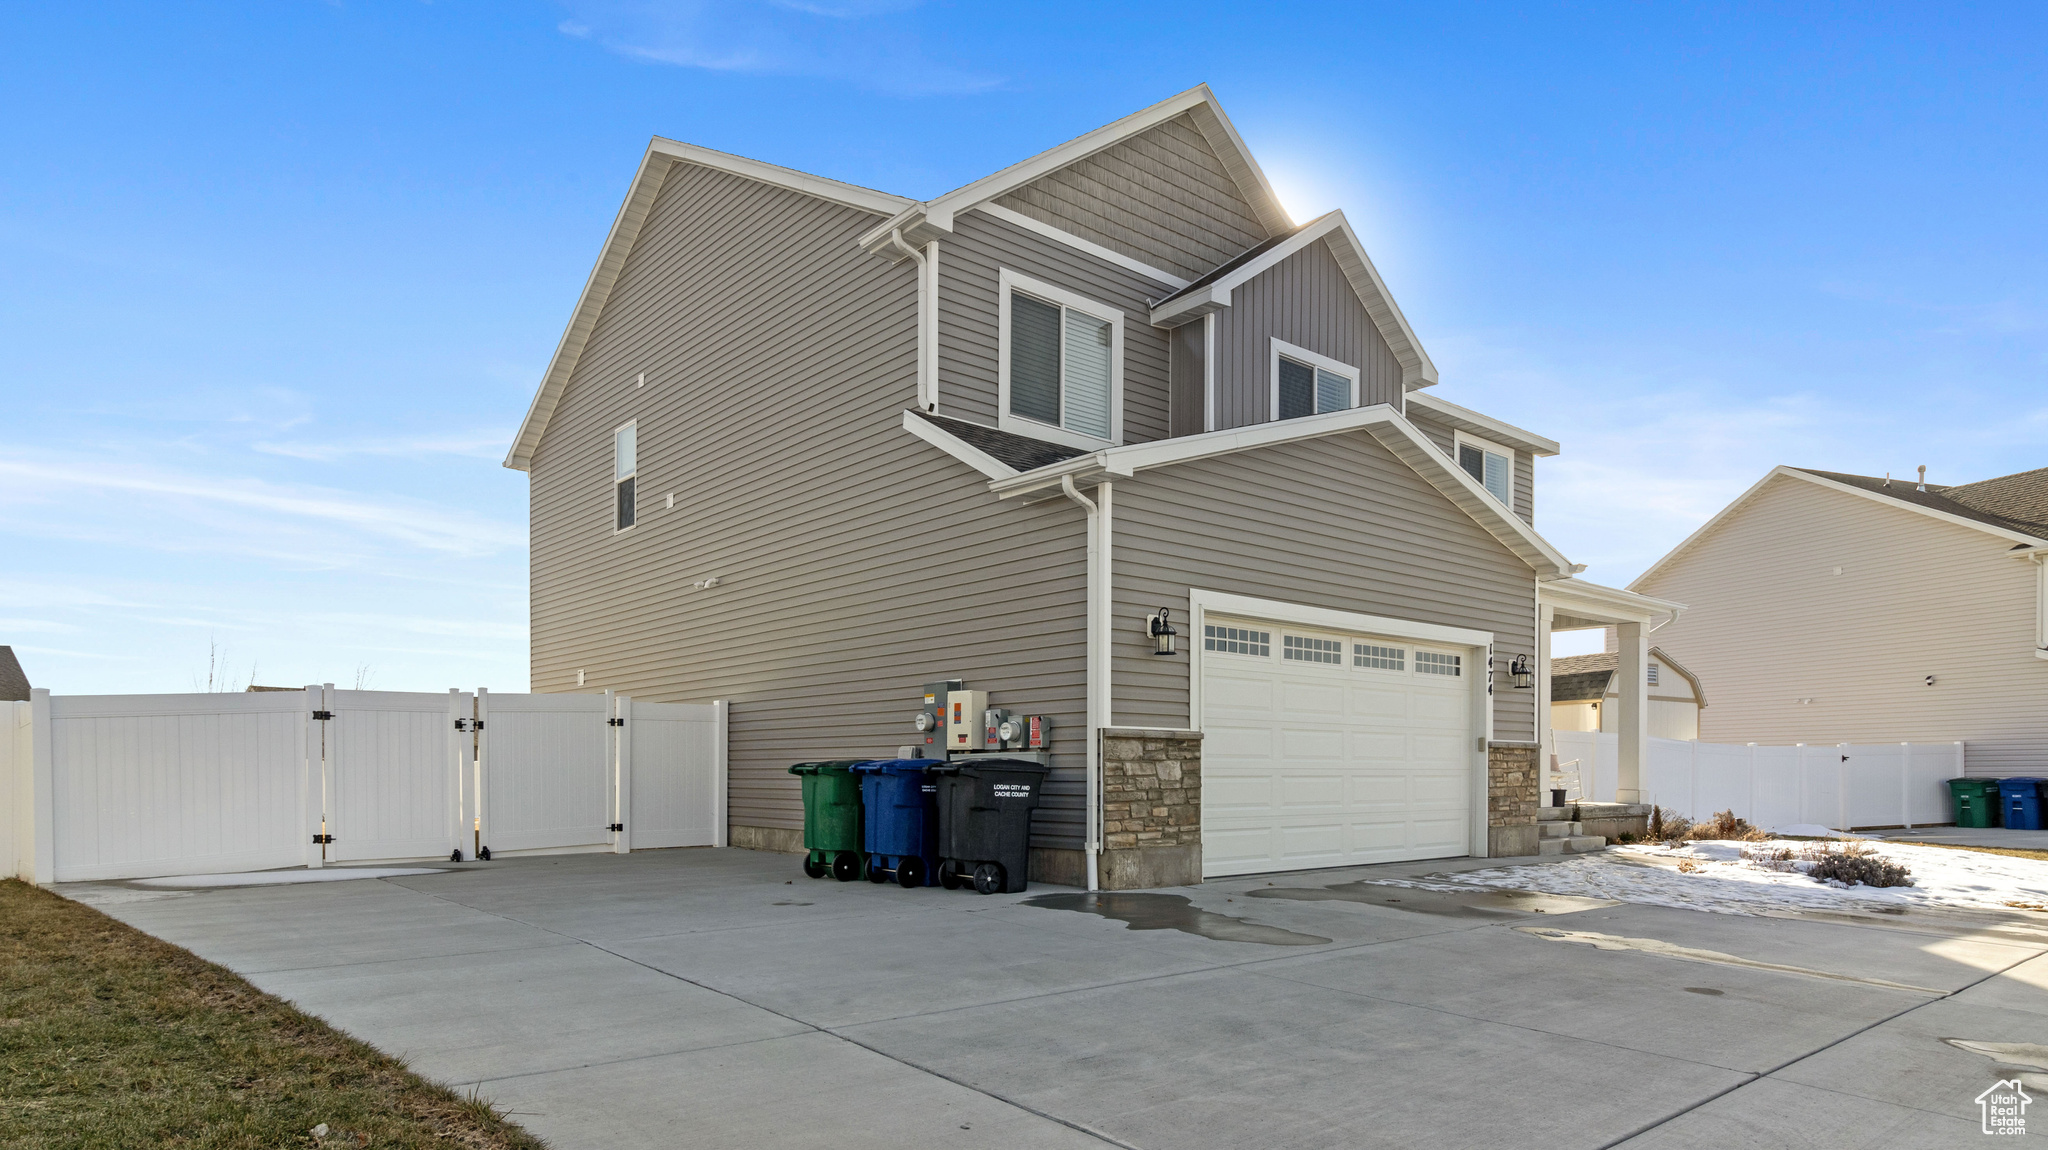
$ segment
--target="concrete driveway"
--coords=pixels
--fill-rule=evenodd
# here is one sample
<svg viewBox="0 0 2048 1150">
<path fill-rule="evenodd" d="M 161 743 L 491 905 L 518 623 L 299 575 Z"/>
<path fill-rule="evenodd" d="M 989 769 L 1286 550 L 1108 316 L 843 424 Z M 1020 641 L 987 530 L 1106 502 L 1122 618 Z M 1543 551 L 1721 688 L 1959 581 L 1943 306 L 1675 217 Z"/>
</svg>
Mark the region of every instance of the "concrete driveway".
<svg viewBox="0 0 2048 1150">
<path fill-rule="evenodd" d="M 1369 881 L 1457 868 L 1441 862 L 1268 877 L 1095 901 L 1063 887 L 999 896 L 806 880 L 792 857 L 727 849 L 509 859 L 423 876 L 166 895 L 110 885 L 65 888 L 130 923 L 198 952 L 459 1088 L 475 1086 L 561 1150 L 634 1147 L 1142 1147 L 1146 1148 L 1956 1146 L 1980 1139 L 1975 1096 L 2000 1076 L 1995 1058 L 1943 1040 L 2048 1045 L 2048 916 L 1907 915 L 1743 917 L 1620 904 L 1431 894 Z"/>
</svg>

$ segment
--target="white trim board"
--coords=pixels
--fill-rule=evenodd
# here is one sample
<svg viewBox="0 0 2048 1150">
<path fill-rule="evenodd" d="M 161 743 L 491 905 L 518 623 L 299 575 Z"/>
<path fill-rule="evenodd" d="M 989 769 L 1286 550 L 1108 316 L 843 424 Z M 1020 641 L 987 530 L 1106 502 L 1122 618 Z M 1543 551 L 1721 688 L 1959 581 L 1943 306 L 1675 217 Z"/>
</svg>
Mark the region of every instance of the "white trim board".
<svg viewBox="0 0 2048 1150">
<path fill-rule="evenodd" d="M 1118 308 L 1031 277 L 999 267 L 998 430 L 1090 451 L 1121 444 L 1123 440 L 1125 314 Z M 1109 398 L 1110 435 L 1108 440 L 1012 413 L 1010 404 L 1011 300 L 1014 291 L 1105 321 L 1111 325 Z M 1062 411 L 1066 405 L 1066 334 L 1063 320 L 1060 333 L 1061 347 L 1060 387 Z"/>
<path fill-rule="evenodd" d="M 1134 258 L 1001 205 L 986 203 L 975 206 L 974 210 L 1004 222 L 1047 238 L 1111 264 L 1136 273 L 1177 290 L 1184 289 L 1190 281 L 1144 263 Z"/>
<path fill-rule="evenodd" d="M 1340 209 L 1308 222 L 1280 243 L 1214 280 L 1183 294 L 1169 297 L 1151 310 L 1150 321 L 1156 326 L 1170 327 L 1231 305 L 1233 290 L 1319 241 L 1342 239 L 1331 244 L 1332 253 L 1363 308 L 1402 367 L 1402 383 L 1405 391 L 1438 383 L 1438 372 Z"/>
<path fill-rule="evenodd" d="M 1269 337 L 1269 420 L 1279 420 L 1279 362 L 1282 357 L 1292 359 L 1312 367 L 1343 376 L 1349 380 L 1350 386 L 1347 408 L 1358 408 L 1361 397 L 1361 372 L 1359 368 L 1284 341 L 1276 337 Z M 1312 414 L 1330 414 L 1323 412 L 1316 412 Z"/>
<path fill-rule="evenodd" d="M 1769 484 L 1779 478 L 1795 479 L 1830 490 L 1858 497 L 1889 507 L 1979 531 L 1998 538 L 2029 546 L 2048 546 L 2048 540 L 2006 528 L 1923 506 L 1815 475 L 1798 468 L 1781 465 L 1773 469 L 1628 584 L 1630 589 L 1646 583 L 1679 556 L 1703 540 L 1726 519 L 1745 506 Z"/>
<path fill-rule="evenodd" d="M 1004 479 L 1018 474 L 1015 469 L 951 434 L 939 425 L 911 410 L 904 410 L 901 425 L 907 431 L 944 451 L 972 467 L 990 479 Z"/>
<path fill-rule="evenodd" d="M 1471 430 L 1537 456 L 1557 456 L 1562 449 L 1557 442 L 1465 407 L 1447 401 L 1429 392 L 1417 392 L 1407 396 L 1407 403 L 1424 411 L 1455 430 Z"/>
</svg>

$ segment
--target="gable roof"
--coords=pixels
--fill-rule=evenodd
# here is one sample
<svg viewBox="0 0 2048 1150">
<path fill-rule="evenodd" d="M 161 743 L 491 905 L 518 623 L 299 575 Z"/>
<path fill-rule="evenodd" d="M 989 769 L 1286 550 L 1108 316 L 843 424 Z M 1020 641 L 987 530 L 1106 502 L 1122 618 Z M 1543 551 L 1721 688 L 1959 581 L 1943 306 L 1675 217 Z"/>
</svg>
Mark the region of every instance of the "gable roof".
<svg viewBox="0 0 2048 1150">
<path fill-rule="evenodd" d="M 652 138 L 581 294 L 503 465 L 518 470 L 527 469 L 546 426 L 564 391 L 650 210 L 669 174 L 678 163 L 694 163 L 877 214 L 891 214 L 914 202 L 904 197 L 656 136 Z"/>
<path fill-rule="evenodd" d="M 1411 390 L 1437 384 L 1438 373 L 1341 210 L 1336 210 L 1256 246 L 1157 303 L 1149 318 L 1156 326 L 1176 326 L 1231 305 L 1233 289 L 1262 274 L 1316 242 L 1327 240 L 1331 251 L 1357 297 L 1402 368 L 1403 389 Z"/>
<path fill-rule="evenodd" d="M 906 408 L 906 420 L 914 419 L 930 425 L 1003 467 L 1011 474 L 1057 463 L 1087 453 L 1086 449 L 1052 443 L 955 418 Z M 952 447 L 928 436 L 920 435 L 948 449 Z M 913 426 L 909 430 L 918 433 L 919 429 Z M 978 466 L 981 461 L 969 459 Z"/>
<path fill-rule="evenodd" d="M 1550 699 L 1553 703 L 1596 701 L 1605 697 L 1619 666 L 1618 651 L 1553 658 L 1550 663 L 1551 679 Z M 1684 678 L 1691 686 L 1698 704 L 1703 708 L 1707 705 L 1700 679 L 1659 647 L 1650 647 L 1649 654 Z"/>
<path fill-rule="evenodd" d="M 1849 494 L 1983 532 L 2014 543 L 2014 550 L 2030 554 L 2034 548 L 2048 548 L 2048 521 L 2028 520 L 2001 511 L 2032 514 L 2048 500 L 2048 468 L 1950 487 L 1929 484 L 1924 492 L 1913 482 L 1782 466 L 1778 466 L 1701 526 L 1629 584 L 1631 590 L 1645 583 L 1756 497 L 1768 485 L 1779 478 L 1790 479 Z"/>
<path fill-rule="evenodd" d="M 860 238 L 859 243 L 871 249 L 889 243 L 892 231 L 900 231 L 907 240 L 920 243 L 952 231 L 955 216 L 1184 114 L 1191 116 L 1260 222 L 1269 232 L 1282 233 L 1294 226 L 1265 176 L 1206 83 L 1200 85 L 927 201 L 909 204 Z"/>
<path fill-rule="evenodd" d="M 0 701 L 26 701 L 30 699 L 30 684 L 10 646 L 0 646 Z"/>
</svg>

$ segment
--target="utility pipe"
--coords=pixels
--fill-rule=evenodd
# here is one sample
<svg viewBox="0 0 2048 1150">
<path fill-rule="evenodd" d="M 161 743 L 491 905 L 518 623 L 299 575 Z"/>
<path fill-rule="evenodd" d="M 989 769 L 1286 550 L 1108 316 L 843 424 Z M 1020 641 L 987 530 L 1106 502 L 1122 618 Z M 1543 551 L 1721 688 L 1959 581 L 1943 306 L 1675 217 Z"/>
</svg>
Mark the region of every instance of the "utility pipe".
<svg viewBox="0 0 2048 1150">
<path fill-rule="evenodd" d="M 1087 766 L 1085 846 L 1087 865 L 1087 890 L 1100 890 L 1099 860 L 1102 847 L 1102 773 L 1100 731 L 1111 723 L 1109 616 L 1111 568 L 1112 486 L 1107 480 L 1098 484 L 1094 502 L 1079 492 L 1071 476 L 1061 476 L 1061 490 L 1066 497 L 1083 508 L 1087 517 L 1087 590 L 1085 675 L 1087 684 Z"/>
</svg>

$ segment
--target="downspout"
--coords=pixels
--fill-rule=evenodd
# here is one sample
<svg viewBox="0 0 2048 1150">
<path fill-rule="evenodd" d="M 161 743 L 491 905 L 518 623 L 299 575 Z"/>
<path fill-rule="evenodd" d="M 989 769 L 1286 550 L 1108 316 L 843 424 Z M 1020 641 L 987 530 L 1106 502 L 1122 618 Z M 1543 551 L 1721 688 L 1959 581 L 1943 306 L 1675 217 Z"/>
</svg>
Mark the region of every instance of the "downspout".
<svg viewBox="0 0 2048 1150">
<path fill-rule="evenodd" d="M 890 231 L 890 242 L 917 265 L 917 324 L 918 340 L 916 374 L 919 407 L 928 412 L 936 411 L 937 313 L 936 301 L 937 287 L 934 266 L 936 243 L 931 258 L 903 240 L 900 227 Z"/>
<path fill-rule="evenodd" d="M 1086 696 L 1087 724 L 1087 764 L 1085 845 L 1088 891 L 1100 890 L 1099 860 L 1102 847 L 1101 797 L 1102 793 L 1101 730 L 1110 725 L 1111 714 L 1109 626 L 1112 488 L 1108 481 L 1099 483 L 1095 502 L 1082 495 L 1070 475 L 1061 477 L 1062 494 L 1083 508 L 1087 515 Z"/>
</svg>

